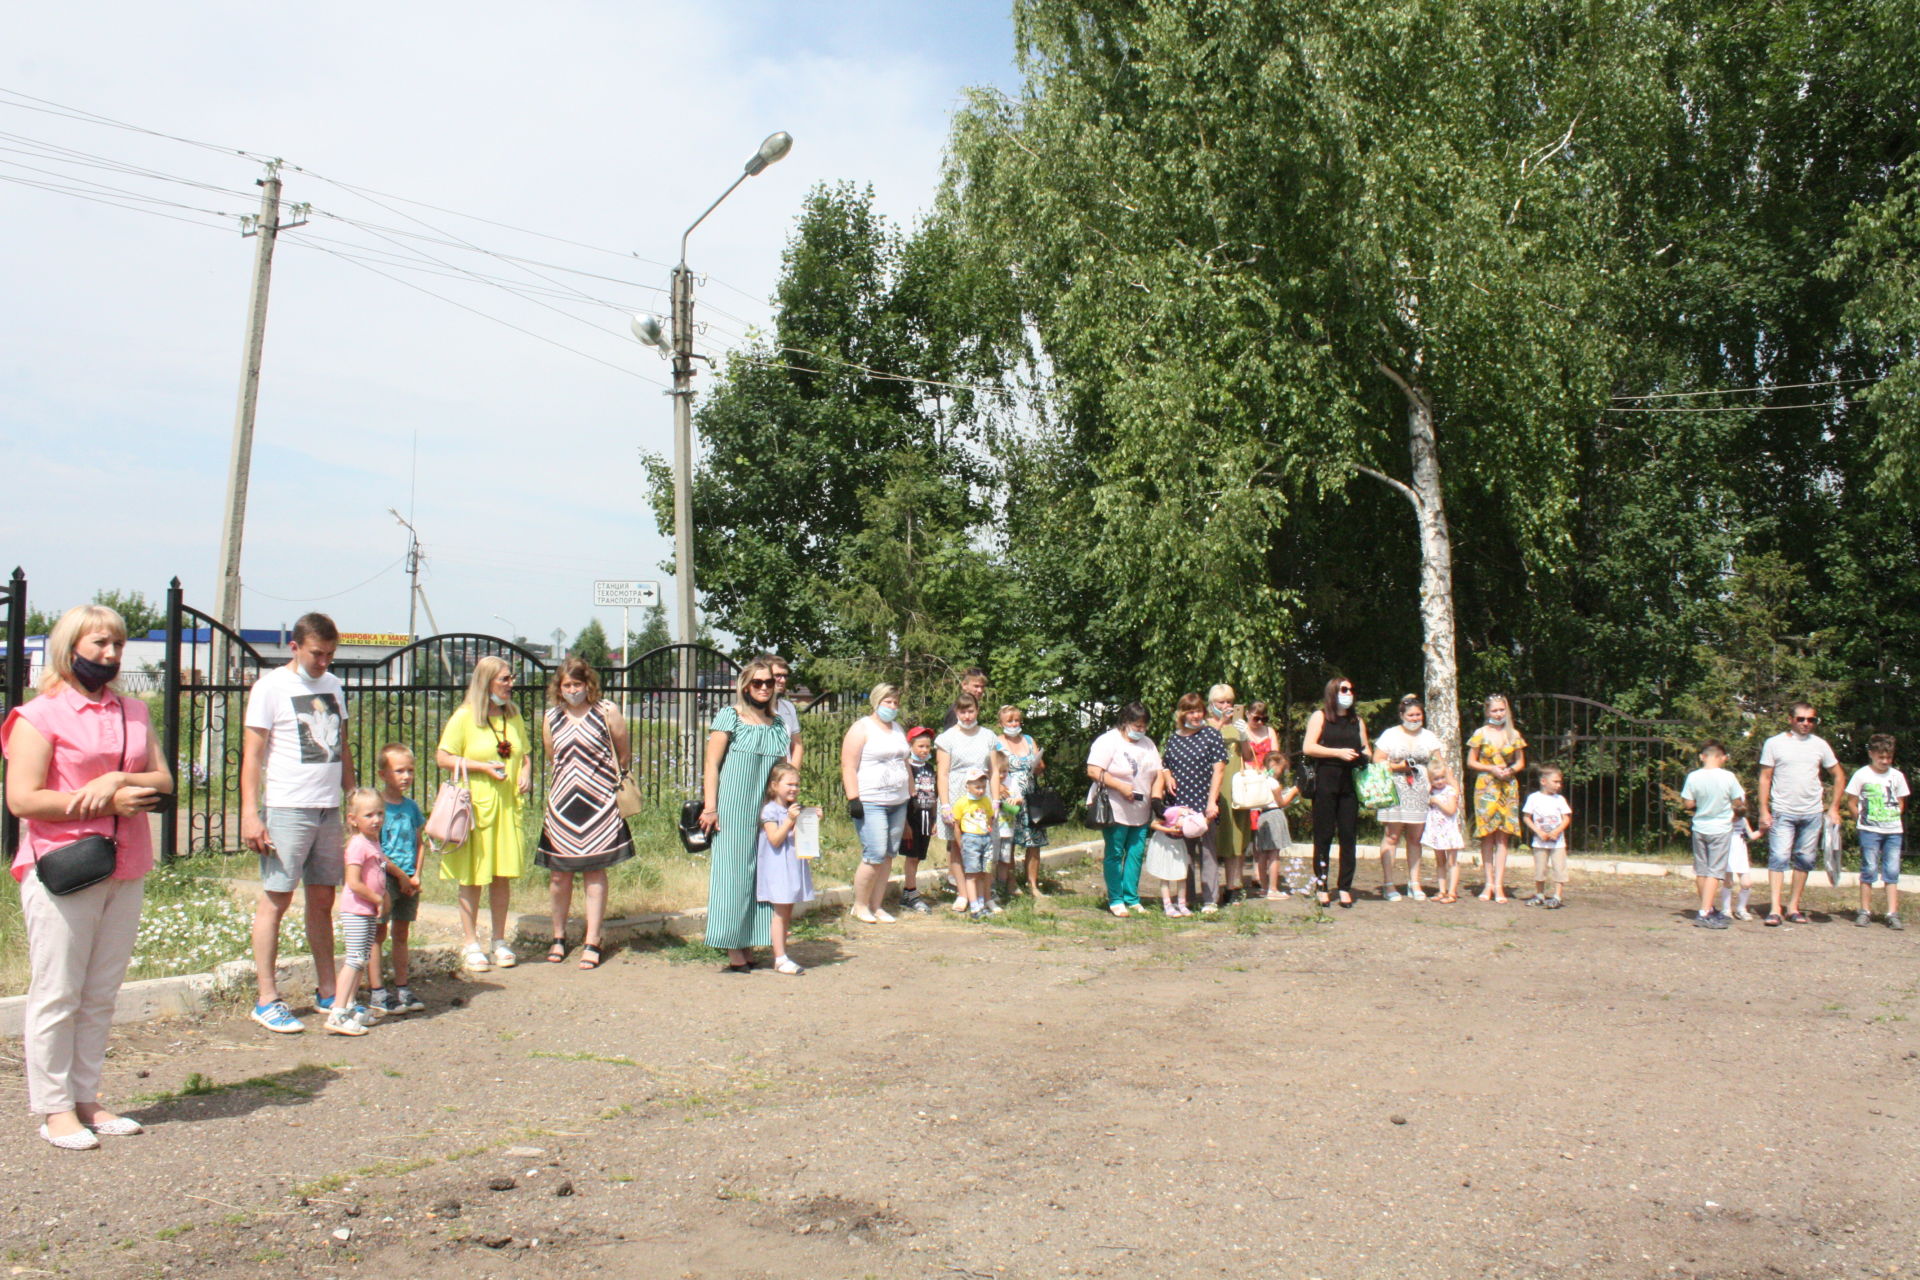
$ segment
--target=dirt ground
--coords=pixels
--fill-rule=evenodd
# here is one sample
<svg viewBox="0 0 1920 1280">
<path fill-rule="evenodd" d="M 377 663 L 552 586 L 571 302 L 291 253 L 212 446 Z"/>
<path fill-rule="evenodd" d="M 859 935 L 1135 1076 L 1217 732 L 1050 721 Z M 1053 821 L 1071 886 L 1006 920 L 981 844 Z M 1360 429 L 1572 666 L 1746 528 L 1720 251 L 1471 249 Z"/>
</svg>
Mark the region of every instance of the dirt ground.
<svg viewBox="0 0 1920 1280">
<path fill-rule="evenodd" d="M 1779 1277 L 1912 1274 L 1920 1263 L 1918 930 L 1858 929 L 1836 909 L 1806 927 L 1691 929 L 1679 881 L 1576 882 L 1567 911 L 1374 900 L 1315 924 L 1300 903 L 1238 907 L 1214 922 L 1112 921 L 1078 898 L 1020 926 L 972 925 L 949 914 L 878 928 L 827 923 L 794 949 L 810 973 L 727 975 L 688 947 L 620 952 L 597 974 L 541 963 L 424 990 L 432 1007 L 359 1038 L 270 1036 L 236 1014 L 130 1028 L 115 1037 L 107 1089 L 151 1128 L 91 1154 L 59 1153 L 32 1138 L 23 1117 L 0 1149 L 0 1262 L 11 1275 L 484 1277 L 1421 1276 Z M 0 1090 L 18 1118 L 25 1107 L 16 1043 L 4 1046 Z"/>
</svg>

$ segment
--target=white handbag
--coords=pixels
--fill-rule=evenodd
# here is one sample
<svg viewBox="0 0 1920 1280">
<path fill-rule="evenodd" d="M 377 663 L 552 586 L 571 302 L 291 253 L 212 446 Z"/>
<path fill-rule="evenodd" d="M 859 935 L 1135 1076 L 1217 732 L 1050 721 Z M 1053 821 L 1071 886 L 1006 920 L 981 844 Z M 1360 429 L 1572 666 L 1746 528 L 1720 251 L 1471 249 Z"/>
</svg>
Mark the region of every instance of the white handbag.
<svg viewBox="0 0 1920 1280">
<path fill-rule="evenodd" d="M 1230 799 L 1232 808 L 1239 810 L 1254 810 L 1268 807 L 1272 804 L 1273 782 L 1267 774 L 1249 767 L 1233 774 Z"/>
</svg>

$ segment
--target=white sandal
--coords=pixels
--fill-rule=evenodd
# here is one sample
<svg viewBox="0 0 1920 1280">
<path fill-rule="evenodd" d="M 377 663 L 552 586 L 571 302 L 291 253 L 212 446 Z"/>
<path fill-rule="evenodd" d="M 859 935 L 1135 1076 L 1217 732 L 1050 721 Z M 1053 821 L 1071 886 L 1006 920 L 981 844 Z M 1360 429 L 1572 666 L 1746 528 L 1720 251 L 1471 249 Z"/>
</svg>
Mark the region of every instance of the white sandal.
<svg viewBox="0 0 1920 1280">
<path fill-rule="evenodd" d="M 776 972 L 789 976 L 798 976 L 805 972 L 804 968 L 793 961 L 788 957 L 784 955 L 776 959 L 773 966 Z"/>
<path fill-rule="evenodd" d="M 463 968 L 471 972 L 487 972 L 491 970 L 492 964 L 485 949 L 476 941 L 465 946 L 461 952 L 461 963 Z"/>
</svg>

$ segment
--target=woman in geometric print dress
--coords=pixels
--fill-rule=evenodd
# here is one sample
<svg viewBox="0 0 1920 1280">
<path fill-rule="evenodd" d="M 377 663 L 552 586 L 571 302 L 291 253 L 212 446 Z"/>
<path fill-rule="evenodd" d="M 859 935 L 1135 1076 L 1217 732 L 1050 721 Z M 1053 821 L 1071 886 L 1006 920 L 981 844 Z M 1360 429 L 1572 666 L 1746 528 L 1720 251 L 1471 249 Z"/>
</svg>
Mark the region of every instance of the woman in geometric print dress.
<svg viewBox="0 0 1920 1280">
<path fill-rule="evenodd" d="M 703 808 L 698 825 L 714 835 L 709 850 L 710 882 L 705 938 L 708 945 L 728 952 L 727 973 L 746 973 L 752 968 L 747 948 L 770 946 L 773 908 L 757 899 L 757 845 L 768 777 L 773 765 L 787 758 L 791 744 L 787 728 L 774 712 L 774 679 L 770 662 L 763 658 L 748 662 L 739 673 L 734 703 L 716 713 L 707 741 L 702 774 Z"/>
<path fill-rule="evenodd" d="M 569 657 L 558 667 L 548 689 L 550 702 L 541 729 L 550 769 L 545 818 L 534 861 L 550 871 L 550 963 L 561 963 L 566 955 L 566 933 L 576 873 L 583 878 L 585 902 L 584 945 L 578 968 L 591 971 L 602 963 L 602 930 L 607 900 L 607 868 L 634 855 L 628 824 L 617 809 L 617 790 L 631 760 L 627 726 L 617 707 L 600 700 L 596 672 L 579 657 Z"/>
</svg>

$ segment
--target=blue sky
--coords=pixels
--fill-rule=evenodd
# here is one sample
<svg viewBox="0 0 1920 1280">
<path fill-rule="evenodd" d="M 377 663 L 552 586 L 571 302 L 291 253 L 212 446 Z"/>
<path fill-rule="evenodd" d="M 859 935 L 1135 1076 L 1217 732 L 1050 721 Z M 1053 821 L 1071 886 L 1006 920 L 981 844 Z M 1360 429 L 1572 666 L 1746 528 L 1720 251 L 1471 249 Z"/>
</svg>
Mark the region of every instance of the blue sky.
<svg viewBox="0 0 1920 1280">
<path fill-rule="evenodd" d="M 318 606 L 352 630 L 405 629 L 404 536 L 385 509 L 407 510 L 416 438 L 419 476 L 411 505 L 428 554 L 427 595 L 443 629 L 515 630 L 537 639 L 585 625 L 595 577 L 655 578 L 671 547 L 653 531 L 638 454 L 671 443 L 666 365 L 627 336 L 629 310 L 658 310 L 680 230 L 728 184 L 765 134 L 784 127 L 797 138 L 792 156 L 741 187 L 693 237 L 704 348 L 718 355 L 767 318 L 765 306 L 800 199 L 815 182 L 870 182 L 884 211 L 908 222 L 932 200 L 949 115 L 967 84 L 1015 85 L 1007 4 L 723 0 L 698 6 L 657 3 L 457 4 L 309 7 L 198 4 L 190 24 L 165 5 L 39 6 L 14 14 L 0 61 L 0 87 L 163 132 L 286 160 L 285 199 L 317 206 L 308 226 L 283 237 L 276 257 L 243 565 L 246 625 L 269 628 Z M 0 558 L 26 567 L 36 605 L 60 608 L 107 586 L 159 595 L 174 574 L 210 609 L 252 254 L 232 215 L 254 210 L 261 165 L 247 157 L 68 118 L 0 92 L 0 297 L 0 435 L 9 462 Z M 54 184 L 137 207 L 113 207 L 22 184 Z M 511 225 L 518 231 L 392 199 L 394 195 Z"/>
</svg>

